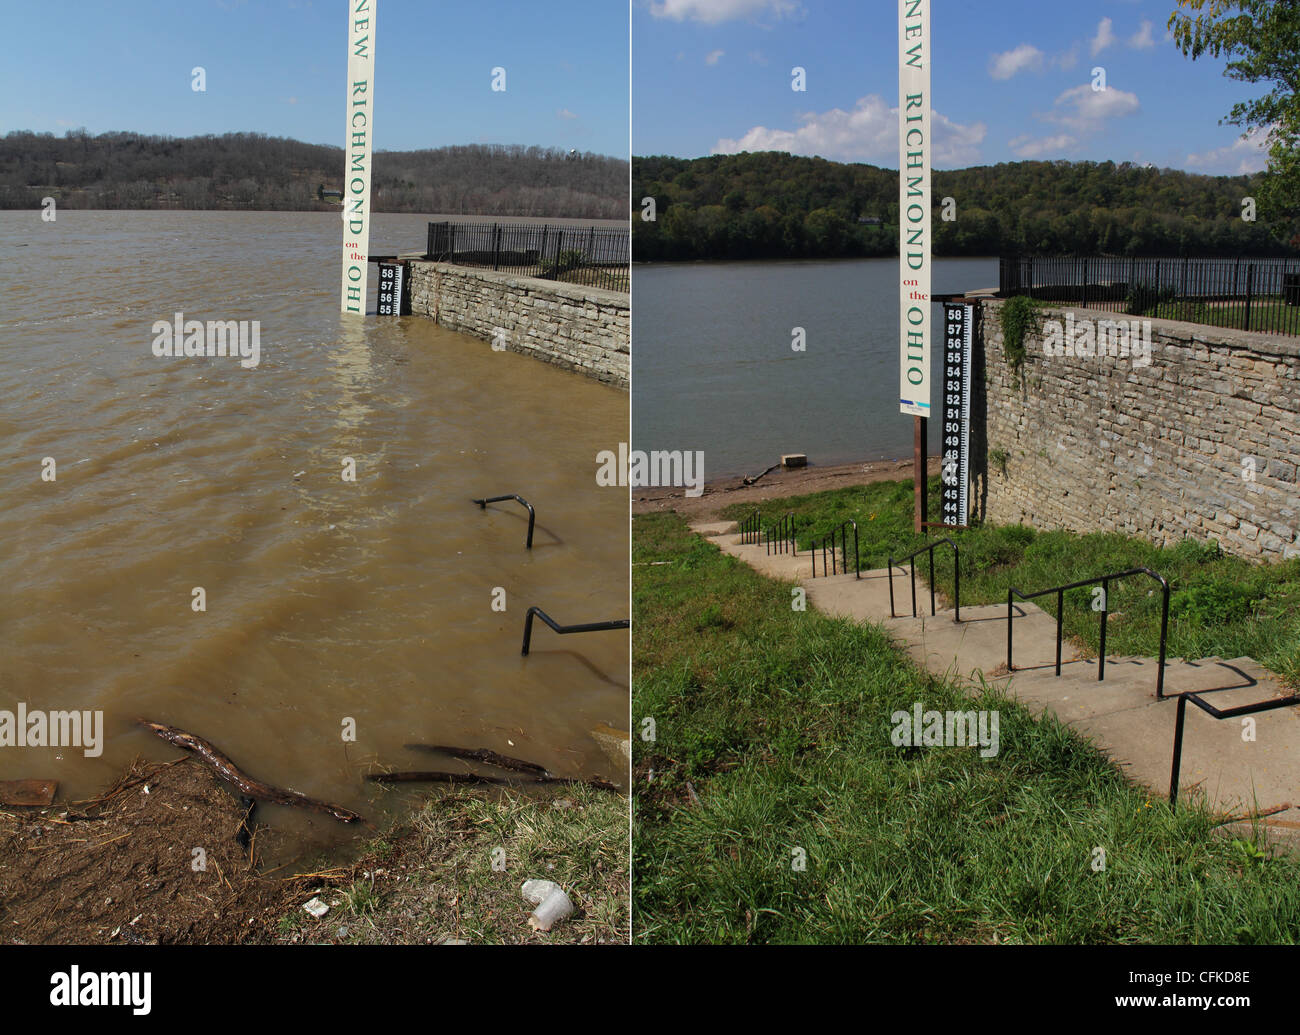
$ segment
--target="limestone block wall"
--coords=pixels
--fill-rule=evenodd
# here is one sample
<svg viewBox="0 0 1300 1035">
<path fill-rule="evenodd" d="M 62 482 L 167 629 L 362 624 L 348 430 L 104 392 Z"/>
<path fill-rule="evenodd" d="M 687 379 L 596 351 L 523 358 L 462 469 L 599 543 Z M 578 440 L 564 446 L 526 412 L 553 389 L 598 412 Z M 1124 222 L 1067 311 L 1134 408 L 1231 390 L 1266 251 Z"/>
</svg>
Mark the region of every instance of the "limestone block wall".
<svg viewBox="0 0 1300 1035">
<path fill-rule="evenodd" d="M 630 383 L 630 301 L 625 293 L 448 264 L 415 260 L 409 262 L 411 313 L 430 316 L 441 326 L 488 341 L 500 340 L 508 350 L 527 354 L 627 390 Z"/>
<path fill-rule="evenodd" d="M 1084 321 L 1131 318 L 1088 309 L 1044 308 L 1038 333 L 1026 335 L 1026 358 L 1018 375 L 1005 358 L 999 314 L 1002 300 L 982 299 L 977 350 L 981 351 L 972 438 L 981 444 L 971 463 L 979 478 L 976 495 L 984 517 L 996 523 L 1027 523 L 1036 527 L 1137 534 L 1164 545 L 1181 539 L 1218 540 L 1227 554 L 1272 561 L 1300 555 L 1300 340 L 1163 320 L 1150 320 L 1150 364 L 1137 357 L 1045 355 L 1043 331 L 1072 314 L 1076 331 Z"/>
</svg>

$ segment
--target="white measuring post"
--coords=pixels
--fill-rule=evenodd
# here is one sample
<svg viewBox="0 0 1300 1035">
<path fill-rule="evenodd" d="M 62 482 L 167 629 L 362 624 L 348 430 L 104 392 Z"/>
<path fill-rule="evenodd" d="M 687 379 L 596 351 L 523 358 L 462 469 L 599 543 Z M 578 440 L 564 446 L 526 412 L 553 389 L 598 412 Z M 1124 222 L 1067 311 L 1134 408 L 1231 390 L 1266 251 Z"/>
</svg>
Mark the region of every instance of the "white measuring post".
<svg viewBox="0 0 1300 1035">
<path fill-rule="evenodd" d="M 377 0 L 347 0 L 348 18 L 347 87 L 344 186 L 342 212 L 343 226 L 341 287 L 341 308 L 343 312 L 364 316 L 367 299 L 371 189 L 376 21 Z"/>
<path fill-rule="evenodd" d="M 931 69 L 929 0 L 899 0 L 899 195 L 900 411 L 914 417 L 914 531 L 921 532 L 926 521 L 927 419 L 930 413 L 931 294 Z"/>
<path fill-rule="evenodd" d="M 929 0 L 899 0 L 900 297 L 900 412 L 922 417 L 930 416 L 931 276 L 931 88 Z"/>
</svg>

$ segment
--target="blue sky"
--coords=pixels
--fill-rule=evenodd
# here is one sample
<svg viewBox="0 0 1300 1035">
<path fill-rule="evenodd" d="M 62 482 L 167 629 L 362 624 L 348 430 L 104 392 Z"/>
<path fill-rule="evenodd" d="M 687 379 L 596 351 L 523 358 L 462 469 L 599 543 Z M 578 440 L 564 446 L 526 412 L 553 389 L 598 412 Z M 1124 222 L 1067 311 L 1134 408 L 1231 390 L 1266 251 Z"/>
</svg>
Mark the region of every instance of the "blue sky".
<svg viewBox="0 0 1300 1035">
<path fill-rule="evenodd" d="M 177 136 L 249 130 L 341 146 L 345 135 L 346 0 L 129 0 L 44 1 L 5 5 L 6 54 L 1 70 L 0 134 L 19 128 L 58 134 L 83 125 L 93 133 L 122 130 Z M 399 150 L 468 143 L 534 144 L 623 156 L 628 152 L 628 7 L 619 0 L 565 0 L 561 3 L 524 3 L 499 0 L 380 0 L 378 15 L 375 148 Z M 506 91 L 491 92 L 491 74 L 496 65 L 506 68 Z M 192 91 L 191 69 L 206 69 L 206 92 Z"/>
<path fill-rule="evenodd" d="M 935 167 L 954 168 L 1025 159 L 1115 160 L 1226 175 L 1257 170 L 1266 164 L 1257 141 L 1241 141 L 1241 128 L 1219 123 L 1235 101 L 1263 94 L 1265 87 L 1224 79 L 1222 60 L 1185 58 L 1166 37 L 1173 0 L 1036 0 L 932 0 Z M 778 150 L 897 168 L 897 7 L 894 0 L 633 0 L 633 152 L 691 157 L 739 151 Z M 791 90 L 793 67 L 806 69 L 806 92 Z M 1105 91 L 1091 88 L 1096 66 L 1105 69 Z"/>
</svg>

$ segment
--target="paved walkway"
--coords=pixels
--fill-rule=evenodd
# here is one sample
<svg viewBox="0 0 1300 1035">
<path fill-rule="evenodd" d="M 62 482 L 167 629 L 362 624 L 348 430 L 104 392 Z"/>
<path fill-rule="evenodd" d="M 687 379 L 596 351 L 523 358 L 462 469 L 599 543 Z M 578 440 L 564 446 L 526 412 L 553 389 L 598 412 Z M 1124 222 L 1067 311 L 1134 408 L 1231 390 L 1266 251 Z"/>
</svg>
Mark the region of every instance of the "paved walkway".
<svg viewBox="0 0 1300 1035">
<path fill-rule="evenodd" d="M 1155 699 L 1157 668 L 1155 659 L 1107 656 L 1104 681 L 1098 681 L 1098 661 L 1080 658 L 1068 642 L 1063 645 L 1061 677 L 1055 676 L 1056 620 L 1031 603 L 1018 602 L 1014 611 L 1014 672 L 1006 672 L 1006 604 L 962 608 L 960 624 L 941 597 L 931 618 L 929 589 L 920 572 L 916 575 L 918 617 L 914 619 L 908 569 L 895 568 L 895 613 L 907 617 L 891 618 L 888 572 L 884 569 L 812 579 L 812 554 L 768 554 L 763 546 L 741 545 L 733 522 L 692 525 L 692 529 L 770 577 L 799 582 L 806 590 L 809 602 L 823 612 L 880 625 L 929 671 L 978 685 L 980 681 L 1000 685 L 1037 715 L 1049 710 L 1088 737 L 1133 780 L 1163 797 L 1169 793 L 1176 704 L 1168 695 L 1206 690 L 1208 702 L 1221 709 L 1289 695 L 1276 676 L 1249 658 L 1166 661 L 1164 700 Z M 1300 706 L 1255 714 L 1256 741 L 1243 741 L 1243 719 L 1217 720 L 1189 704 L 1185 722 L 1179 798 L 1200 792 L 1219 813 L 1235 816 L 1263 814 L 1273 833 L 1300 843 Z"/>
</svg>

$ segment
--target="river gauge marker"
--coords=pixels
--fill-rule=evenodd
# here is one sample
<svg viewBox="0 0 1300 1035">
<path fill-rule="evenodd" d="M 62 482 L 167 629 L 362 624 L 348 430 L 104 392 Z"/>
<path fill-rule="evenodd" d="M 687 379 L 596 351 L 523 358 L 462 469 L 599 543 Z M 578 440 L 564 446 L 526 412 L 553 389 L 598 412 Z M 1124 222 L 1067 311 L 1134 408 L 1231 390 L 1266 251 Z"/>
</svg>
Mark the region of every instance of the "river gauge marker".
<svg viewBox="0 0 1300 1035">
<path fill-rule="evenodd" d="M 931 277 L 931 107 L 930 0 L 899 0 L 899 189 L 900 411 L 914 417 L 914 531 L 920 532 L 926 522 L 927 421 L 930 411 Z"/>
<path fill-rule="evenodd" d="M 369 233 L 371 192 L 375 35 L 377 0 L 348 0 L 348 42 L 344 196 L 342 209 L 343 227 L 341 287 L 341 308 L 343 312 L 364 315 L 367 298 Z"/>
</svg>

